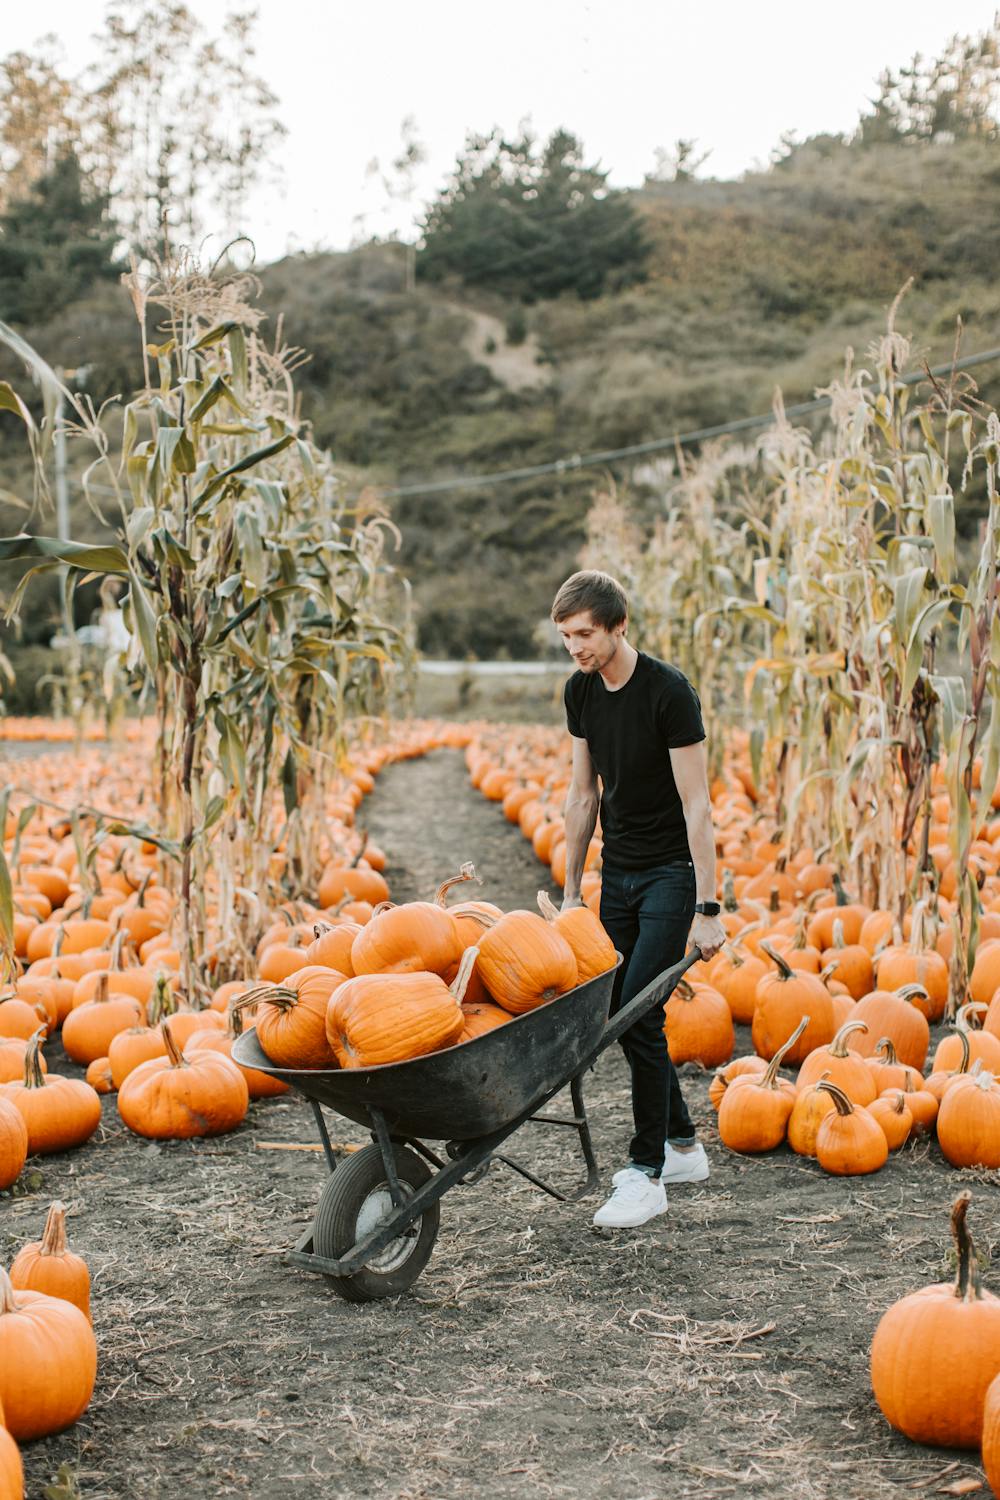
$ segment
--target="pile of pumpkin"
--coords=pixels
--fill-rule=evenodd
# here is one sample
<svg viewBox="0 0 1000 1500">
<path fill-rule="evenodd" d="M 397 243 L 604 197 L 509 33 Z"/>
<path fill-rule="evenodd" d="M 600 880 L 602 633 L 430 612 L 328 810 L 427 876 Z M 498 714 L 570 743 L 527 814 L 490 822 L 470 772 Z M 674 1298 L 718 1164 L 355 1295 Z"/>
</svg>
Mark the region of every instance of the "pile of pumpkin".
<svg viewBox="0 0 1000 1500">
<path fill-rule="evenodd" d="M 342 920 L 333 925 L 317 925 L 313 942 L 303 950 L 285 950 L 281 961 L 295 964 L 280 983 L 253 988 L 236 1004 L 255 1009 L 257 1040 L 274 1065 L 289 1069 L 368 1068 L 407 1060 L 468 1042 L 552 1000 L 614 966 L 615 950 L 596 916 L 584 907 L 560 914 L 543 891 L 539 893 L 540 912 L 504 911 L 489 902 L 472 901 L 448 907 L 447 895 L 454 886 L 477 877 L 468 863 L 457 876 L 443 883 L 432 900 L 403 903 L 380 902 L 364 925 Z"/>
<path fill-rule="evenodd" d="M 18 1444 L 57 1433 L 78 1420 L 89 1404 L 96 1380 L 97 1348 L 90 1317 L 90 1277 L 85 1261 L 70 1250 L 67 1242 L 64 1205 L 57 1202 L 50 1205 L 41 1240 L 27 1244 L 17 1254 L 8 1273 L 0 1267 L 0 1495 L 5 1500 L 23 1500 L 23 1474 Z"/>
</svg>

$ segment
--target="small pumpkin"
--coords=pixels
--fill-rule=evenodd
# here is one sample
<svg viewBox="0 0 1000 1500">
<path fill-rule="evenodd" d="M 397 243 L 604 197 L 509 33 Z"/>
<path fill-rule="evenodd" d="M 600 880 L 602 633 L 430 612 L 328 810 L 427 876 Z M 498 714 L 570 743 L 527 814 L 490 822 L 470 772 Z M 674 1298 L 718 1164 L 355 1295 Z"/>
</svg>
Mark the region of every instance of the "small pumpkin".
<svg viewBox="0 0 1000 1500">
<path fill-rule="evenodd" d="M 846 1092 L 853 1101 L 860 1105 L 867 1105 L 875 1099 L 877 1092 L 874 1076 L 859 1052 L 848 1046 L 848 1038 L 859 1032 L 867 1032 L 866 1023 L 853 1017 L 840 1027 L 830 1044 L 816 1049 L 808 1055 L 802 1064 L 797 1081 L 797 1088 L 801 1090 L 812 1085 L 820 1076 L 827 1075 Z"/>
<path fill-rule="evenodd" d="M 955 1282 L 929 1285 L 903 1297 L 882 1314 L 871 1347 L 871 1382 L 876 1401 L 890 1424 L 915 1442 L 948 1447 L 976 1448 L 982 1438 L 986 1392 L 1000 1371 L 1000 1299 L 982 1289 L 975 1249 L 965 1221 L 971 1196 L 967 1190 L 958 1195 L 951 1209 L 951 1226 L 958 1259 Z"/>
<path fill-rule="evenodd" d="M 881 1126 L 864 1107 L 856 1109 L 845 1092 L 829 1080 L 819 1080 L 815 1087 L 829 1091 L 836 1107 L 820 1123 L 816 1136 L 816 1158 L 822 1168 L 833 1175 L 863 1175 L 879 1170 L 888 1159 L 888 1142 Z"/>
<path fill-rule="evenodd" d="M 732 1059 L 735 1037 L 731 1011 L 723 996 L 713 987 L 703 984 L 692 984 L 681 978 L 664 1007 L 664 1031 L 671 1059 L 675 1065 L 694 1060 L 707 1068 L 718 1066 Z"/>
<path fill-rule="evenodd" d="M 899 1149 L 910 1137 L 913 1127 L 913 1115 L 907 1103 L 907 1096 L 904 1089 L 891 1089 L 883 1092 L 873 1101 L 865 1106 L 870 1114 L 877 1122 L 884 1132 L 890 1152 Z"/>
<path fill-rule="evenodd" d="M 39 1058 L 40 1029 L 29 1042 L 25 1055 L 24 1080 L 0 1085 L 0 1093 L 19 1110 L 28 1130 L 28 1155 L 47 1154 L 80 1146 L 93 1135 L 101 1121 L 100 1099 L 94 1089 L 84 1081 L 41 1072 Z"/>
<path fill-rule="evenodd" d="M 458 1039 L 458 1043 L 469 1041 L 512 1021 L 512 1015 L 501 1007 L 487 1001 L 466 1001 L 461 1004 L 463 1016 L 463 1027 Z"/>
<path fill-rule="evenodd" d="M 761 1076 L 748 1072 L 739 1074 L 730 1081 L 720 1103 L 718 1121 L 721 1140 L 732 1150 L 749 1154 L 767 1151 L 779 1145 L 785 1136 L 789 1117 L 795 1102 L 795 1089 L 791 1081 L 778 1078 L 778 1069 L 785 1058 L 791 1055 L 809 1025 L 809 1016 L 803 1016 L 787 1039 L 776 1051 Z"/>
<path fill-rule="evenodd" d="M 787 1134 L 788 1144 L 796 1154 L 816 1158 L 816 1139 L 820 1125 L 828 1113 L 835 1108 L 831 1094 L 817 1085 L 830 1075 L 825 1072 L 813 1082 L 798 1088 L 794 1104 L 788 1121 Z"/>
<path fill-rule="evenodd" d="M 793 970 L 784 957 L 765 941 L 759 947 L 777 967 L 777 973 L 768 972 L 758 981 L 751 1033 L 755 1049 L 762 1057 L 771 1058 L 794 1028 L 797 1040 L 792 1051 L 786 1054 L 789 1066 L 802 1063 L 809 1052 L 830 1042 L 835 1033 L 831 996 L 818 975 Z M 809 1017 L 809 1025 L 801 1030 L 797 1024 L 805 1014 Z"/>
<path fill-rule="evenodd" d="M 751 1054 L 734 1059 L 723 1067 L 717 1068 L 709 1085 L 708 1095 L 714 1109 L 718 1112 L 724 1093 L 731 1082 L 743 1074 L 750 1073 L 760 1076 L 767 1070 L 767 1061 L 756 1054 Z"/>
<path fill-rule="evenodd" d="M 978 1068 L 955 1081 L 942 1096 L 937 1119 L 938 1142 L 945 1157 L 955 1167 L 1000 1167 L 1000 1087 L 994 1074 Z"/>
<path fill-rule="evenodd" d="M 104 1095 L 114 1092 L 115 1086 L 109 1058 L 105 1056 L 95 1059 L 88 1065 L 85 1076 L 85 1081 L 100 1095 Z"/>
<path fill-rule="evenodd" d="M 40 1241 L 26 1244 L 16 1255 L 10 1270 L 11 1283 L 17 1289 L 41 1292 L 70 1301 L 90 1319 L 90 1275 L 85 1259 L 69 1250 L 65 1220 L 65 1206 L 59 1201 L 50 1205 Z"/>
<path fill-rule="evenodd" d="M 118 1033 L 136 1025 L 143 1019 L 143 1011 L 139 1001 L 133 995 L 112 991 L 113 976 L 107 970 L 98 973 L 97 985 L 93 998 L 76 1005 L 67 1017 L 62 1028 L 63 1045 L 67 1055 L 75 1062 L 86 1065 L 107 1054 L 111 1041 Z"/>
<path fill-rule="evenodd" d="M 1000 1072 L 1000 1039 L 990 1033 L 973 1028 L 973 1017 L 988 1012 L 988 1006 L 982 1002 L 969 1002 L 958 1010 L 956 1017 L 956 1031 L 965 1033 L 970 1051 L 971 1063 L 981 1061 L 985 1067 L 992 1071 Z M 934 1055 L 932 1072 L 948 1071 L 957 1067 L 961 1061 L 962 1045 L 958 1035 L 954 1033 L 940 1041 Z"/>
<path fill-rule="evenodd" d="M 87 1317 L 71 1302 L 39 1292 L 15 1290 L 6 1271 L 0 1268 L 0 1398 L 8 1431 L 21 1443 L 61 1431 L 80 1418 L 90 1402 L 96 1377 L 97 1351 L 93 1330 Z"/>
</svg>

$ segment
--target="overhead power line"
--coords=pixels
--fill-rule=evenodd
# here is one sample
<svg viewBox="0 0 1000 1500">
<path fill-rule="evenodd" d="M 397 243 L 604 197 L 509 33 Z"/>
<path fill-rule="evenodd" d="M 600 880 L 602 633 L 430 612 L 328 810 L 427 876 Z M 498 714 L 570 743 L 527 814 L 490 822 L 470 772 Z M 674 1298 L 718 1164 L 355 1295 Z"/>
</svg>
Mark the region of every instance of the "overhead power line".
<svg viewBox="0 0 1000 1500">
<path fill-rule="evenodd" d="M 773 410 L 769 412 L 623 447 L 584 454 L 575 454 L 541 464 L 487 473 L 457 476 L 378 490 L 379 498 L 401 498 L 492 486 L 550 475 L 558 475 L 607 464 L 620 459 L 637 457 L 767 425 L 774 420 Z M 1000 359 L 1000 347 L 934 367 L 928 371 L 915 372 L 900 377 L 901 384 L 914 386 L 929 375 L 937 378 Z M 824 396 L 785 407 L 785 416 L 795 418 L 829 407 L 831 398 Z"/>
</svg>

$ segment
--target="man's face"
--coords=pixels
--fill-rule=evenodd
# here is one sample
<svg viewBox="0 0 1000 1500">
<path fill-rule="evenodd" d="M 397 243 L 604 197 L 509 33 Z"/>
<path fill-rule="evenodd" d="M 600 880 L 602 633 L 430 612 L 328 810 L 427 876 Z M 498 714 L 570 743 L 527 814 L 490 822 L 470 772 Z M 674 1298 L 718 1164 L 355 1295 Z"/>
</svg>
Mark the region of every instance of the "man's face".
<svg viewBox="0 0 1000 1500">
<path fill-rule="evenodd" d="M 608 631 L 595 623 L 589 611 L 582 611 L 559 622 L 557 627 L 564 644 L 578 669 L 586 673 L 600 672 L 615 656 L 625 635 L 626 621 Z"/>
</svg>

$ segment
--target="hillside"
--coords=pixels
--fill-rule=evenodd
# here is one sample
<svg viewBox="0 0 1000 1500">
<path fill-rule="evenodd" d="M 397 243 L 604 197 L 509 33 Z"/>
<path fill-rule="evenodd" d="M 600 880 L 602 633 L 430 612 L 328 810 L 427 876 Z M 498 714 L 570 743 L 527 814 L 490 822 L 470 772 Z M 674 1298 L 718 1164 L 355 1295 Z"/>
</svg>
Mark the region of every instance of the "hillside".
<svg viewBox="0 0 1000 1500">
<path fill-rule="evenodd" d="M 376 245 L 345 254 L 291 257 L 259 271 L 271 337 L 280 315 L 283 338 L 312 356 L 298 374 L 305 416 L 342 464 L 348 487 L 396 485 L 543 462 L 574 453 L 620 446 L 766 410 L 778 385 L 790 401 L 810 396 L 838 373 L 848 344 L 860 355 L 884 327 L 887 308 L 905 280 L 914 278 L 898 323 L 935 362 L 950 357 L 958 315 L 964 323 L 964 353 L 1000 344 L 1000 149 L 984 143 L 889 145 L 864 149 L 821 140 L 798 150 L 781 165 L 740 181 L 650 182 L 634 195 L 653 245 L 649 280 L 629 291 L 585 302 L 567 296 L 526 307 L 483 296 L 471 300 L 457 283 L 406 291 L 402 246 Z M 412 576 L 423 648 L 434 655 L 527 655 L 535 650 L 534 632 L 561 577 L 573 567 L 588 502 L 603 475 L 591 470 L 485 489 L 391 500 L 388 507 L 405 534 L 400 566 Z M 111 286 L 69 306 L 56 325 L 24 330 L 48 358 L 66 365 L 90 363 L 89 388 L 97 401 L 131 386 L 138 343 L 125 293 Z M 0 485 L 23 495 L 28 474 L 12 418 L 1 419 Z M 1000 367 L 977 371 L 984 397 L 1000 401 Z M 96 535 L 101 527 L 77 500 L 73 525 L 80 535 Z M 52 611 L 34 610 L 30 633 L 45 640 L 55 616 Z M 6 504 L 0 521 L 6 533 L 21 528 L 23 514 Z M 502 329 L 524 322 L 525 341 L 505 343 Z"/>
</svg>

